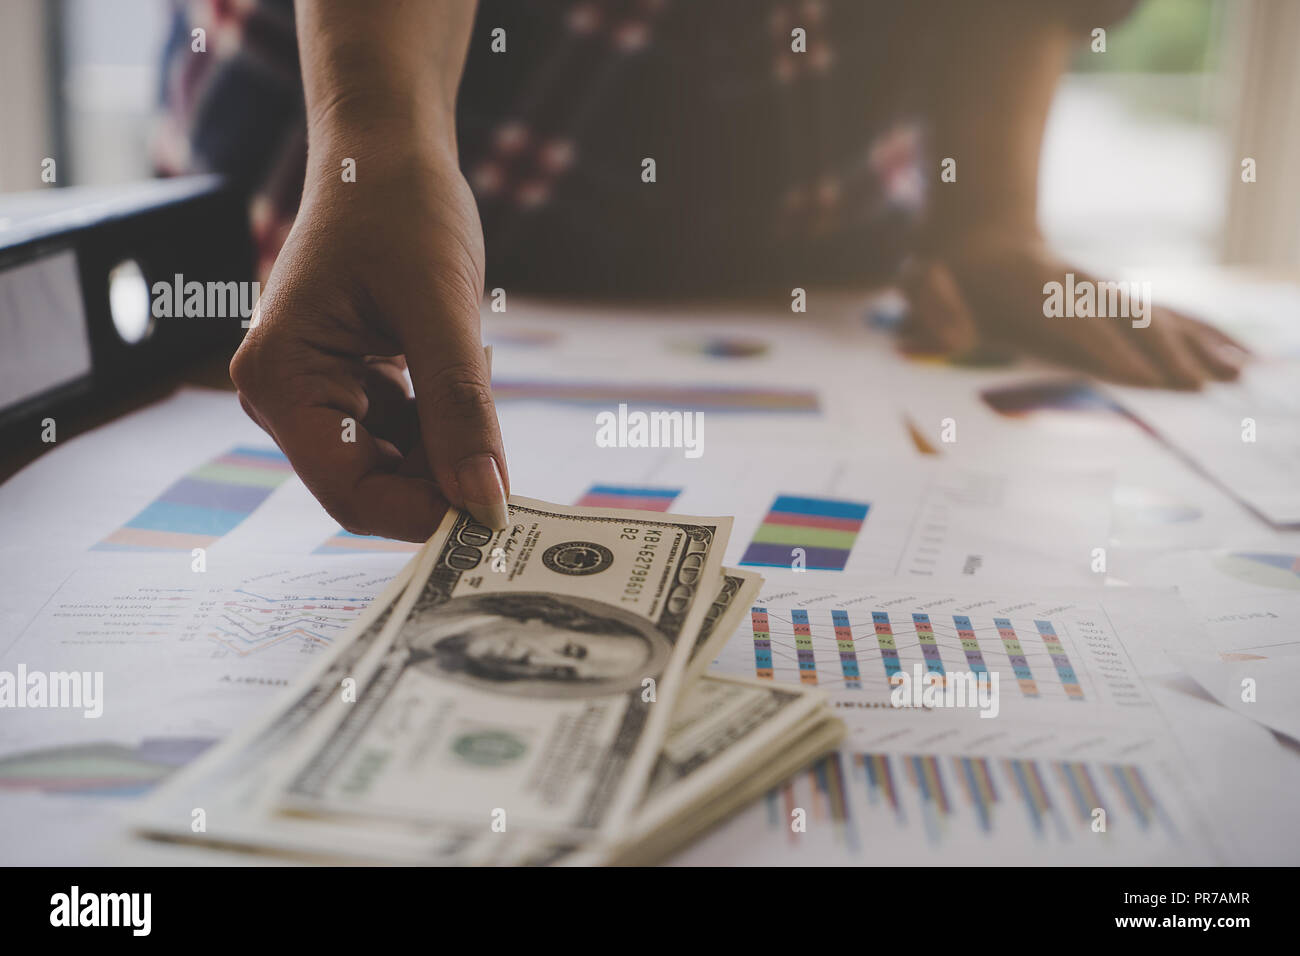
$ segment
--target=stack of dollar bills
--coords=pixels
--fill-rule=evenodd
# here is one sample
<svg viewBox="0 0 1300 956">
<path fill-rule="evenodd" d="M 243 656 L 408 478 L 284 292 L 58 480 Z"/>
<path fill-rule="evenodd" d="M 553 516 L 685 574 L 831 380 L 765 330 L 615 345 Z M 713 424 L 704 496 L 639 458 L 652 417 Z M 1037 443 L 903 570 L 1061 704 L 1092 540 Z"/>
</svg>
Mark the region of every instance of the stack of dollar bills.
<svg viewBox="0 0 1300 956">
<path fill-rule="evenodd" d="M 703 673 L 746 614 L 763 579 L 721 566 L 732 519 L 559 506 L 517 497 L 510 499 L 508 528 L 496 532 L 453 510 L 426 545 L 359 619 L 265 714 L 171 779 L 143 805 L 134 823 L 144 837 L 205 843 L 303 861 L 456 865 L 656 862 L 834 747 L 844 730 L 816 689 Z"/>
</svg>

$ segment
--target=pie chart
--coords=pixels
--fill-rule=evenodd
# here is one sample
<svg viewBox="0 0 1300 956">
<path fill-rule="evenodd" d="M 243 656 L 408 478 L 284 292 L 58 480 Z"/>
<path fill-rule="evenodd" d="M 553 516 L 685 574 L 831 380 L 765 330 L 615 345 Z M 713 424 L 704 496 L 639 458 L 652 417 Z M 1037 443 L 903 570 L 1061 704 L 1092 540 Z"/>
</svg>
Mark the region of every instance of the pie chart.
<svg viewBox="0 0 1300 956">
<path fill-rule="evenodd" d="M 1216 557 L 1215 565 L 1221 572 L 1244 582 L 1264 587 L 1294 590 L 1300 590 L 1300 555 L 1269 552 L 1227 552 Z"/>
</svg>

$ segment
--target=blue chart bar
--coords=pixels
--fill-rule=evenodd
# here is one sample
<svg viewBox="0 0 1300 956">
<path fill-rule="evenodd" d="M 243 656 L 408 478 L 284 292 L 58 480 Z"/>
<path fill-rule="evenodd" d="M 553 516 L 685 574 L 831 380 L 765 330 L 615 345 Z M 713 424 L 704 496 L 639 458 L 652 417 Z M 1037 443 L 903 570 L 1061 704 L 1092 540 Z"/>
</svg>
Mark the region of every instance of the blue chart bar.
<svg viewBox="0 0 1300 956">
<path fill-rule="evenodd" d="M 773 661 L 772 656 L 768 614 L 766 608 L 753 607 L 751 613 L 754 647 L 756 676 L 761 679 L 773 680 Z"/>
<path fill-rule="evenodd" d="M 800 679 L 801 683 L 814 685 L 818 682 L 814 652 L 812 644 L 811 629 L 807 611 L 802 609 L 796 609 L 791 612 Z"/>
<path fill-rule="evenodd" d="M 843 610 L 832 610 L 832 617 L 845 685 L 845 689 L 861 689 L 860 673 L 848 613 Z"/>
<path fill-rule="evenodd" d="M 977 680 L 984 680 L 988 672 L 969 616 L 959 615 L 954 615 L 953 619 L 971 672 L 977 675 Z"/>
<path fill-rule="evenodd" d="M 872 612 L 873 624 L 887 677 L 892 687 L 894 676 L 901 672 L 900 662 L 895 638 L 892 632 L 892 626 L 887 612 Z"/>
</svg>

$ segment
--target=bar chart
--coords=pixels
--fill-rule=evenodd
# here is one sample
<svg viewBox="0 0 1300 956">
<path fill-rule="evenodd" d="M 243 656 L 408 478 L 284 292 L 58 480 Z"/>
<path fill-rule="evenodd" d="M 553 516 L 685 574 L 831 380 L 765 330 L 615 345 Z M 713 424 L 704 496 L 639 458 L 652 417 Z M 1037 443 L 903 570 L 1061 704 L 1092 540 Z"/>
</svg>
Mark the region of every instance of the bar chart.
<svg viewBox="0 0 1300 956">
<path fill-rule="evenodd" d="M 870 504 L 844 500 L 786 495 L 776 497 L 763 520 L 754 533 L 741 561 L 741 565 L 840 571 L 844 569 L 870 508 Z"/>
<path fill-rule="evenodd" d="M 861 752 L 846 748 L 823 759 L 779 789 L 769 792 L 762 807 L 766 830 L 772 838 L 784 831 L 786 844 L 795 849 L 805 842 L 832 843 L 848 857 L 870 856 L 874 845 L 896 846 L 910 841 L 939 852 L 954 844 L 984 849 L 995 856 L 1007 846 L 1078 845 L 1092 849 L 1178 842 L 1182 835 L 1148 769 L 1132 762 L 1080 761 L 971 755 Z"/>
<path fill-rule="evenodd" d="M 615 508 L 664 512 L 670 511 L 673 503 L 681 492 L 682 488 L 649 487 L 612 484 L 594 484 L 574 503 L 581 507 Z"/>
<path fill-rule="evenodd" d="M 823 608 L 784 608 L 753 606 L 749 622 L 749 673 L 762 679 L 790 681 L 837 691 L 888 694 L 904 674 L 910 678 L 915 666 L 940 689 L 948 685 L 956 672 L 963 672 L 983 681 L 996 672 L 1014 691 L 1027 699 L 1088 700 L 1083 681 L 1073 662 L 1066 625 L 1043 619 L 1015 620 L 1002 616 L 975 617 L 965 614 L 933 615 L 927 612 Z M 725 661 L 735 668 L 742 659 L 743 634 L 731 643 Z"/>
<path fill-rule="evenodd" d="M 236 446 L 196 468 L 175 482 L 123 526 L 94 546 L 93 550 L 124 551 L 189 551 L 195 548 L 205 548 L 238 526 L 278 487 L 294 473 L 289 462 L 278 449 L 247 446 Z"/>
</svg>

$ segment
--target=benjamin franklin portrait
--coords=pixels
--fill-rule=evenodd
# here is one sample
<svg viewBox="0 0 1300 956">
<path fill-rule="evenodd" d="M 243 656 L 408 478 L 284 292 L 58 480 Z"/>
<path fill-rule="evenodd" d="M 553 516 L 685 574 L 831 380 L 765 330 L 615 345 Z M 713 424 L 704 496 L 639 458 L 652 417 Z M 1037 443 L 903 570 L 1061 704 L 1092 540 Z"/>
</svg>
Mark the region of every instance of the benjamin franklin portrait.
<svg viewBox="0 0 1300 956">
<path fill-rule="evenodd" d="M 403 629 L 413 665 L 431 675 L 454 679 L 492 692 L 535 697 L 576 697 L 597 696 L 639 689 L 644 677 L 657 677 L 671 653 L 671 646 L 649 621 L 603 602 L 538 592 L 463 596 L 413 615 Z"/>
</svg>

